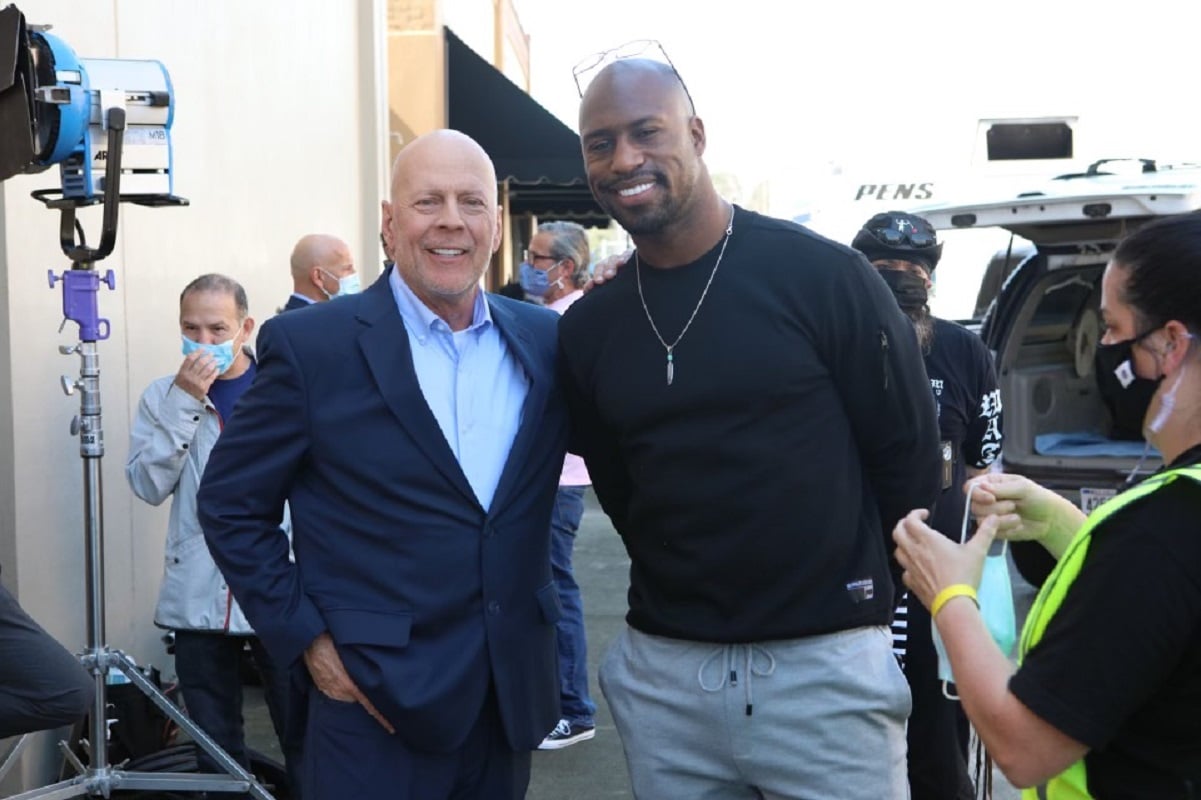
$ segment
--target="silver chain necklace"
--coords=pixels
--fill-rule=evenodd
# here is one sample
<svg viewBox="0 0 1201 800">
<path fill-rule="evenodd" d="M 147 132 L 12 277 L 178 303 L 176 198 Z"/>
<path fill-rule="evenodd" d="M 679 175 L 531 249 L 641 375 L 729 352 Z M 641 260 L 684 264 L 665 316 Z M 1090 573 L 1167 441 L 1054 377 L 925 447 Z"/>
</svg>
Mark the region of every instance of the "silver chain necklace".
<svg viewBox="0 0 1201 800">
<path fill-rule="evenodd" d="M 637 250 L 634 254 L 637 284 L 640 300 L 647 319 L 655 335 L 666 351 L 666 379 L 667 385 L 671 386 L 674 376 L 674 366 L 673 351 L 687 332 L 700 309 L 706 297 L 718 269 L 732 233 L 734 214 L 734 208 L 731 203 L 731 215 L 725 231 L 725 236 L 715 264 L 699 299 L 696 305 L 680 333 L 673 342 L 669 345 L 661 334 L 654 321 L 645 299 L 640 274 L 640 263 Z"/>
</svg>

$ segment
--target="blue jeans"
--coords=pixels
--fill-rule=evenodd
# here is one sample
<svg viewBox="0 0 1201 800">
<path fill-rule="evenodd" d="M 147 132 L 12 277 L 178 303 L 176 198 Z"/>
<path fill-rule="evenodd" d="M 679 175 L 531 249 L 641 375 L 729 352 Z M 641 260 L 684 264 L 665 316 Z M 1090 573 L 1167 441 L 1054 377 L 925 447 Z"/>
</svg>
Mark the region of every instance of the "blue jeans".
<svg viewBox="0 0 1201 800">
<path fill-rule="evenodd" d="M 297 753 L 292 752 L 284 733 L 288 699 L 286 670 L 278 670 L 257 638 L 212 632 L 177 630 L 175 636 L 176 671 L 188 716 L 234 759 L 247 769 L 251 767 L 244 735 L 243 720 L 243 689 L 240 670 L 243 646 L 249 639 L 253 659 L 261 677 L 269 713 L 277 735 L 280 739 L 290 777 L 298 770 Z M 198 764 L 201 772 L 223 772 L 207 753 L 197 747 Z M 293 788 L 293 797 L 299 796 Z"/>
<path fill-rule="evenodd" d="M 572 553 L 579 525 L 583 515 L 585 486 L 559 486 L 551 520 L 551 565 L 562 608 L 562 615 L 556 626 L 559 663 L 562 717 L 572 723 L 590 726 L 594 724 L 595 704 L 590 697 L 588 687 L 587 651 L 580 589 L 574 577 L 572 565 Z"/>
</svg>

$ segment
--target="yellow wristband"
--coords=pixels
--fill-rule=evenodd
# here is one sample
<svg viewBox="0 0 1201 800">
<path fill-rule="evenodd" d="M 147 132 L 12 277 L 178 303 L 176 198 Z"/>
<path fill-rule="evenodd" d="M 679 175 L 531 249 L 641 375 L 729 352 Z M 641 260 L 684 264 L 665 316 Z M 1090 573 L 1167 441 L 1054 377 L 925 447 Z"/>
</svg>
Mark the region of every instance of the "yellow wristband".
<svg viewBox="0 0 1201 800">
<path fill-rule="evenodd" d="M 930 609 L 931 619 L 934 619 L 946 604 L 952 599 L 959 596 L 965 596 L 970 598 L 979 607 L 976 590 L 973 586 L 966 584 L 953 584 L 944 588 L 936 595 L 931 604 Z"/>
</svg>

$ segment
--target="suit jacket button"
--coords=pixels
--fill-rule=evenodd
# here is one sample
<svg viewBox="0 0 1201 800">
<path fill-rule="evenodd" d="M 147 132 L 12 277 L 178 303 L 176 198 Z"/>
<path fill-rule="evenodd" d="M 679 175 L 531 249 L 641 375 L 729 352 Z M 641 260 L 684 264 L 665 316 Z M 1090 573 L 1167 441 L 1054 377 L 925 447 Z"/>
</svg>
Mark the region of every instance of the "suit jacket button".
<svg viewBox="0 0 1201 800">
<path fill-rule="evenodd" d="M 487 606 L 488 613 L 494 615 L 499 614 L 501 609 L 499 601 L 490 601 Z"/>
</svg>

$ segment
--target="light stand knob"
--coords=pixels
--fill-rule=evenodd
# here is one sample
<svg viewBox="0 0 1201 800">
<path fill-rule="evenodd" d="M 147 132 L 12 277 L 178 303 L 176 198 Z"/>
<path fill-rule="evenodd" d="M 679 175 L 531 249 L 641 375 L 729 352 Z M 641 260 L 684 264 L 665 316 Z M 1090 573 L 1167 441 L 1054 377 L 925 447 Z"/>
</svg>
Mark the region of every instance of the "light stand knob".
<svg viewBox="0 0 1201 800">
<path fill-rule="evenodd" d="M 59 345 L 58 349 L 61 355 L 70 355 L 79 351 L 79 347 L 78 343 L 68 345 Z"/>
<path fill-rule="evenodd" d="M 78 436 L 81 428 L 81 422 L 80 417 L 77 415 L 72 418 L 69 427 L 70 436 Z"/>
<path fill-rule="evenodd" d="M 60 379 L 61 386 L 65 394 L 69 396 L 73 395 L 76 389 L 82 388 L 82 383 L 71 376 L 63 375 Z"/>
</svg>

